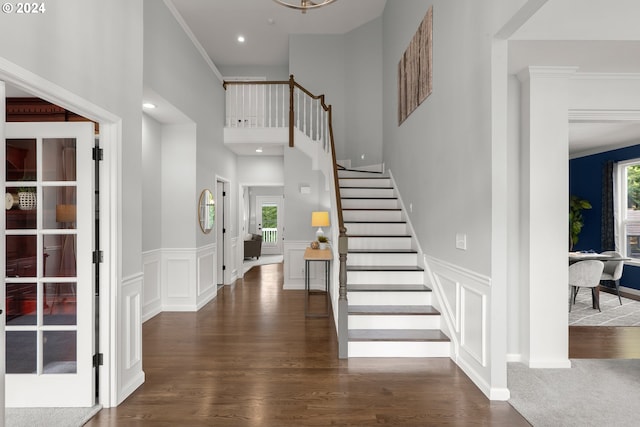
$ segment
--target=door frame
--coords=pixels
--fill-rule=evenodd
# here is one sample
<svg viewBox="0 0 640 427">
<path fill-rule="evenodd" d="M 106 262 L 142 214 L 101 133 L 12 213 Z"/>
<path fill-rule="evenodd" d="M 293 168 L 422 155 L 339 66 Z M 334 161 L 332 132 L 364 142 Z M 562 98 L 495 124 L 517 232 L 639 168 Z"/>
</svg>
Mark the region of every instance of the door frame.
<svg viewBox="0 0 640 427">
<path fill-rule="evenodd" d="M 122 168 L 122 118 L 35 74 L 0 57 L 0 80 L 25 91 L 99 123 L 100 127 L 100 143 L 103 150 L 103 160 L 100 164 L 99 202 L 100 206 L 100 230 L 103 261 L 100 265 L 100 306 L 95 308 L 100 311 L 99 328 L 99 343 L 103 356 L 103 365 L 98 367 L 99 385 L 99 399 L 97 403 L 106 408 L 118 405 L 119 390 L 117 380 L 117 354 L 115 354 L 118 328 L 116 312 L 118 299 L 117 285 L 122 283 L 121 258 L 121 249 L 122 244 L 119 232 L 118 218 L 121 217 L 122 209 L 119 199 L 121 180 L 119 172 Z M 5 153 L 1 152 L 0 160 L 4 172 Z M 0 127 L 0 136 L 4 137 L 4 118 Z M 1 221 L 0 230 L 4 232 L 5 221 Z M 3 258 L 0 262 L 0 268 L 4 268 L 5 262 Z M 0 111 L 4 112 L 5 106 L 3 101 Z M 4 385 L 4 371 L 0 379 Z"/>
</svg>

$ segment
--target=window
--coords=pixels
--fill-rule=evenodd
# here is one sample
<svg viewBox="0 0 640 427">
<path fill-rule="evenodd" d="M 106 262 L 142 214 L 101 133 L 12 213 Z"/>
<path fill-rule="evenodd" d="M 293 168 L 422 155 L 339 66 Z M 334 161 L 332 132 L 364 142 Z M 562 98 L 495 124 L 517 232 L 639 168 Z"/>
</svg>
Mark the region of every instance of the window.
<svg viewBox="0 0 640 427">
<path fill-rule="evenodd" d="M 617 245 L 624 256 L 631 258 L 640 263 L 640 159 L 636 159 L 625 162 L 618 163 L 618 208 L 616 216 L 618 227 Z"/>
</svg>

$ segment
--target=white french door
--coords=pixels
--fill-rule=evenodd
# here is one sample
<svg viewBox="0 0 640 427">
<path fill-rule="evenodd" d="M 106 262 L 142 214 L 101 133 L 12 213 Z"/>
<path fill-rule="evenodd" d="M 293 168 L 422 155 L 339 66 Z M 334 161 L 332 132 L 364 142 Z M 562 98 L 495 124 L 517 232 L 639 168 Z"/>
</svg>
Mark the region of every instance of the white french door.
<svg viewBox="0 0 640 427">
<path fill-rule="evenodd" d="M 93 195 L 93 123 L 57 123 L 6 123 L 4 146 L 7 167 L 5 174 L 6 213 L 5 236 L 6 252 L 5 297 L 6 319 L 6 406 L 11 407 L 73 407 L 92 407 L 95 400 L 95 379 L 92 358 L 94 350 L 94 282 L 92 265 Z"/>
<path fill-rule="evenodd" d="M 283 198 L 280 196 L 256 196 L 256 219 L 258 232 L 262 234 L 263 239 L 261 253 L 266 254 L 283 254 L 282 217 L 282 205 Z"/>
</svg>

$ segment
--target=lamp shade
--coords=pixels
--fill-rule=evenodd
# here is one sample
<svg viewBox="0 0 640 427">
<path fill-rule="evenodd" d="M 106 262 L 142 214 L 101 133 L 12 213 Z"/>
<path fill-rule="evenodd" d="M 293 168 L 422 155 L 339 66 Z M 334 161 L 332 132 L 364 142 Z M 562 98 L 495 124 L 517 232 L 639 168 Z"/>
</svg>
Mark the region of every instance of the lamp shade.
<svg viewBox="0 0 640 427">
<path fill-rule="evenodd" d="M 314 227 L 327 227 L 330 225 L 329 218 L 329 213 L 325 211 L 319 211 L 315 212 L 312 212 L 312 217 L 311 226 Z"/>
<path fill-rule="evenodd" d="M 66 204 L 60 204 L 56 206 L 56 222 L 66 223 L 67 222 L 76 222 L 76 205 Z"/>
</svg>

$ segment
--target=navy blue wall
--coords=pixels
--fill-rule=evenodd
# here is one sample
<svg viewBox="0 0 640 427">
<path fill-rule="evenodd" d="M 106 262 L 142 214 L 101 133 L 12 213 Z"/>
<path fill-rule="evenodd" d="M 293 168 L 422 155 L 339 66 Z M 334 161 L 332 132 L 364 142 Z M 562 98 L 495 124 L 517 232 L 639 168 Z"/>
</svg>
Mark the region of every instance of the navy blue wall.
<svg viewBox="0 0 640 427">
<path fill-rule="evenodd" d="M 574 246 L 574 250 L 593 250 L 597 252 L 602 252 L 601 243 L 602 173 L 605 163 L 610 160 L 614 162 L 640 158 L 640 145 L 633 146 L 570 160 L 569 165 L 569 194 L 588 200 L 592 205 L 592 209 L 583 211 L 585 225 L 579 237 L 578 243 Z M 640 290 L 640 267 L 625 265 L 621 285 Z"/>
</svg>

